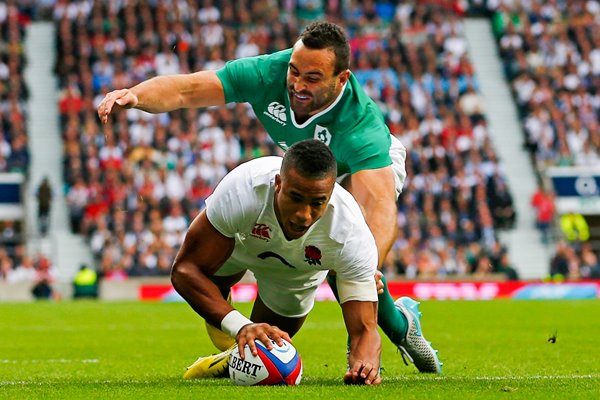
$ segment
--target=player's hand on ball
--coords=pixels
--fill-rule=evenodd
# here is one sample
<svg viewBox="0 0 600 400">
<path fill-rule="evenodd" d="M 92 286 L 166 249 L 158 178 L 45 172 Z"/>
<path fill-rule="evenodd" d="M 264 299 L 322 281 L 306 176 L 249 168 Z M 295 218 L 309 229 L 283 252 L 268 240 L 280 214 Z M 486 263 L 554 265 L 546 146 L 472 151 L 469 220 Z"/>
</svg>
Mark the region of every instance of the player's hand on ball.
<svg viewBox="0 0 600 400">
<path fill-rule="evenodd" d="M 244 326 L 239 332 L 236 338 L 240 355 L 243 359 L 245 345 L 249 346 L 251 352 L 255 357 L 258 353 L 256 347 L 255 340 L 262 342 L 269 351 L 273 348 L 270 338 L 271 339 L 276 342 L 279 347 L 284 345 L 283 339 L 291 343 L 292 341 L 288 333 L 274 326 L 264 323 L 253 323 Z"/>
<path fill-rule="evenodd" d="M 344 384 L 354 384 L 377 385 L 381 383 L 381 378 L 379 374 L 379 367 L 367 362 L 360 361 L 356 361 L 345 374 L 344 379 Z"/>
<path fill-rule="evenodd" d="M 115 110 L 134 108 L 138 103 L 138 99 L 136 95 L 128 89 L 121 89 L 109 92 L 99 104 L 97 110 L 98 115 L 102 123 L 107 123 L 109 114 L 113 111 L 113 107 Z"/>
</svg>

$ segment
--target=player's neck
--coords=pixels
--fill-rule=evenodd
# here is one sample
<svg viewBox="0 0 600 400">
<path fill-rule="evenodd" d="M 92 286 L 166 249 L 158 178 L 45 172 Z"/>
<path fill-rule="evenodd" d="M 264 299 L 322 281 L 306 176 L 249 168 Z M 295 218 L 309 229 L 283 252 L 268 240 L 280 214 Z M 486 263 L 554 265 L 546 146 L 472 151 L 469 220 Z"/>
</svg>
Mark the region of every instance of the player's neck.
<svg viewBox="0 0 600 400">
<path fill-rule="evenodd" d="M 305 123 L 311 116 L 310 114 L 299 115 L 294 112 L 294 118 L 296 122 L 297 123 L 301 125 Z"/>
<path fill-rule="evenodd" d="M 318 109 L 310 112 L 306 114 L 299 114 L 293 110 L 292 111 L 294 114 L 294 119 L 296 123 L 301 125 L 305 123 L 306 121 L 314 116 L 319 114 L 326 110 L 334 103 L 338 96 L 336 96 L 333 100 L 322 106 Z"/>
</svg>

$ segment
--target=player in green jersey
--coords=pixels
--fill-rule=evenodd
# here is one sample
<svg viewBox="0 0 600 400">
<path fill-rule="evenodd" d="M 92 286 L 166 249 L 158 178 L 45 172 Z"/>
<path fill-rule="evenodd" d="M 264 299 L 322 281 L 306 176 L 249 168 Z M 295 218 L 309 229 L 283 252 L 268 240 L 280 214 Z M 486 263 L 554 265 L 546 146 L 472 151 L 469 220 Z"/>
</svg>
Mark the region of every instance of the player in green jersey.
<svg viewBox="0 0 600 400">
<path fill-rule="evenodd" d="M 364 92 L 349 69 L 350 51 L 348 40 L 340 27 L 332 23 L 321 21 L 308 25 L 292 48 L 272 54 L 230 61 L 219 71 L 201 71 L 189 74 L 162 76 L 155 77 L 128 89 L 115 90 L 107 94 L 98 106 L 98 116 L 105 124 L 112 111 L 134 107 L 152 113 L 165 112 L 181 108 L 217 106 L 232 102 L 249 102 L 275 143 L 284 149 L 301 140 L 311 138 L 319 139 L 330 147 L 338 162 L 338 173 L 345 188 L 351 192 L 362 208 L 377 245 L 380 268 L 396 237 L 396 201 L 405 177 L 405 148 L 391 134 L 378 107 Z M 441 365 L 437 353 L 424 338 L 421 331 L 418 303 L 404 297 L 394 302 L 382 277 L 383 291 L 379 297 L 378 322 L 385 334 L 421 372 L 441 373 Z"/>
</svg>

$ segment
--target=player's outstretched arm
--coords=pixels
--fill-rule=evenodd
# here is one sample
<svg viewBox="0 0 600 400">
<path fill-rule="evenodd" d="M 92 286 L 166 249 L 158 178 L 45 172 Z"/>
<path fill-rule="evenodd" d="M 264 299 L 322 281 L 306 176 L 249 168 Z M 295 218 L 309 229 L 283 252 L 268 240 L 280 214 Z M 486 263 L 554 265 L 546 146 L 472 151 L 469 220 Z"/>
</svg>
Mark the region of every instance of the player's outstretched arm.
<svg viewBox="0 0 600 400">
<path fill-rule="evenodd" d="M 224 317 L 235 309 L 224 299 L 217 286 L 209 278 L 217 271 L 230 256 L 234 248 L 235 240 L 225 236 L 215 229 L 208 219 L 204 210 L 192 223 L 186 235 L 184 242 L 175 259 L 171 273 L 171 282 L 177 291 L 199 315 L 215 326 L 220 327 Z"/>
<path fill-rule="evenodd" d="M 200 71 L 195 73 L 187 74 L 156 76 L 129 89 L 121 89 L 108 92 L 98 106 L 97 113 L 102 123 L 107 123 L 109 114 L 123 109 L 136 108 L 153 113 L 166 112 L 181 108 L 195 108 L 221 105 L 225 104 L 224 90 L 222 84 L 215 71 Z"/>
<path fill-rule="evenodd" d="M 381 350 L 381 340 L 377 328 L 377 302 L 359 301 L 350 300 L 345 302 L 341 305 L 345 322 L 348 332 L 350 340 L 350 347 L 348 357 L 348 365 L 349 369 L 344 376 L 344 382 L 347 384 L 359 384 L 376 385 L 381 383 L 381 378 L 379 374 Z"/>
<path fill-rule="evenodd" d="M 393 169 L 389 166 L 383 168 L 363 170 L 357 172 L 351 175 L 350 181 L 344 184 L 347 190 L 351 192 L 361 207 L 367 223 L 375 239 L 379 255 L 378 262 L 378 267 L 380 269 L 395 240 L 397 231 L 396 220 L 397 214 L 395 180 Z"/>
</svg>

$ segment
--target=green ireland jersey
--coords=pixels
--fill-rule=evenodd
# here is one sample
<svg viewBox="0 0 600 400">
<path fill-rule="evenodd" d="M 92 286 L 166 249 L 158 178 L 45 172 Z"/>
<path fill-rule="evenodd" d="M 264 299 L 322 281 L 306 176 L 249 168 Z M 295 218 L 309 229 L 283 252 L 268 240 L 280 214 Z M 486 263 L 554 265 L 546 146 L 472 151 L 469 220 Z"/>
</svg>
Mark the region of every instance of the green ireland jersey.
<svg viewBox="0 0 600 400">
<path fill-rule="evenodd" d="M 368 97 L 352 73 L 339 97 L 326 109 L 311 117 L 303 123 L 297 123 L 291 109 L 286 83 L 287 72 L 292 48 L 272 54 L 240 59 L 227 62 L 225 66 L 216 72 L 223 85 L 226 102 L 248 102 L 272 139 L 284 150 L 298 141 L 314 138 L 320 140 L 329 146 L 338 161 L 338 175 L 388 166 L 392 163 L 389 153 L 391 141 L 390 132 L 384 121 L 383 115 L 373 100 Z"/>
</svg>

